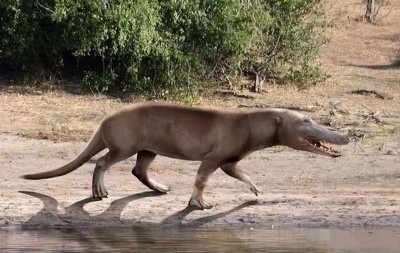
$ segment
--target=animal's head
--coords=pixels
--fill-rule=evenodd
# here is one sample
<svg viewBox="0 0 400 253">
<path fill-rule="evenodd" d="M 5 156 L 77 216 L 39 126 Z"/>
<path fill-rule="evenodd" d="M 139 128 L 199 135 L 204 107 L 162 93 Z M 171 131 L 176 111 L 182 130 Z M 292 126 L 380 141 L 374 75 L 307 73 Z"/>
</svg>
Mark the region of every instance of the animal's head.
<svg viewBox="0 0 400 253">
<path fill-rule="evenodd" d="M 342 145 L 348 144 L 349 140 L 347 136 L 327 127 L 319 125 L 308 117 L 300 113 L 293 111 L 287 110 L 277 116 L 275 120 L 278 125 L 278 140 L 280 145 L 284 145 L 292 148 L 298 150 L 306 151 L 321 155 L 332 157 L 338 157 L 342 154 L 331 146 L 331 144 Z"/>
</svg>

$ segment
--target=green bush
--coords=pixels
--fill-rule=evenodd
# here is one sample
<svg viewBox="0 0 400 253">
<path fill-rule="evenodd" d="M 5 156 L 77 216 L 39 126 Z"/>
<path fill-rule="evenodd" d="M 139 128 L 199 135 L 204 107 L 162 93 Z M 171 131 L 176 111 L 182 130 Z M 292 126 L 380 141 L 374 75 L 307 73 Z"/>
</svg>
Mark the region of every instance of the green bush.
<svg viewBox="0 0 400 253">
<path fill-rule="evenodd" d="M 0 66 L 12 70 L 21 70 L 30 72 L 35 71 L 40 71 L 44 69 L 53 71 L 60 67 L 62 58 L 60 52 L 62 41 L 58 35 L 62 32 L 58 30 L 60 26 L 54 23 L 48 11 L 38 6 L 34 1 L 12 0 L 1 0 L 0 5 Z M 52 5 L 54 1 L 50 0 L 46 0 L 41 3 Z"/>
<path fill-rule="evenodd" d="M 44 70 L 49 71 L 61 71 L 68 69 L 82 73 L 83 84 L 94 92 L 132 91 L 159 94 L 185 94 L 188 89 L 190 94 L 198 94 L 197 90 L 205 83 L 220 84 L 219 80 L 228 77 L 233 79 L 244 74 L 249 74 L 278 79 L 282 81 L 288 80 L 304 85 L 316 82 L 320 76 L 320 72 L 315 63 L 319 48 L 323 41 L 324 19 L 321 0 L 266 0 L 262 1 L 216 0 L 191 1 L 187 0 L 101 0 L 62 0 L 18 1 L 4 0 L 0 3 L 0 65 L 17 70 L 30 71 Z"/>
</svg>

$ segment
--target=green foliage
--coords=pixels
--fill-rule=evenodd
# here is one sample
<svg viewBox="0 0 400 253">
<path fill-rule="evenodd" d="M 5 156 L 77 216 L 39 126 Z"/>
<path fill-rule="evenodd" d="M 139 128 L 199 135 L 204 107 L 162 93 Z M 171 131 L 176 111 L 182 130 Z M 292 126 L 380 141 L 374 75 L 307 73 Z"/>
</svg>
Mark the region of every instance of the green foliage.
<svg viewBox="0 0 400 253">
<path fill-rule="evenodd" d="M 93 92 L 91 93 L 97 93 L 101 94 L 109 92 L 110 84 L 114 84 L 118 77 L 116 73 L 110 70 L 108 71 L 103 72 L 100 74 L 95 73 L 97 72 L 89 71 L 85 71 L 85 75 L 83 79 L 83 84 Z"/>
<path fill-rule="evenodd" d="M 289 80 L 301 86 L 306 86 L 309 84 L 314 84 L 324 76 L 319 69 L 315 62 L 318 56 L 319 49 L 327 40 L 323 32 L 327 24 L 322 11 L 323 8 L 321 0 L 278 0 L 276 1 L 266 1 L 262 8 L 270 13 L 272 20 L 269 24 L 261 23 L 257 30 L 259 39 L 254 40 L 250 54 L 247 57 L 247 61 L 246 69 L 259 75 L 277 79 L 282 81 Z"/>
<path fill-rule="evenodd" d="M 42 67 L 53 70 L 61 66 L 62 60 L 61 55 L 62 43 L 62 39 L 58 36 L 61 31 L 61 27 L 53 22 L 48 10 L 42 7 L 35 1 L 13 0 L 1 0 L 0 5 L 0 65 L 7 65 L 10 69 L 25 70 L 37 70 Z M 42 5 L 54 5 L 54 0 L 42 0 Z"/>
<path fill-rule="evenodd" d="M 322 76 L 315 62 L 320 45 L 324 43 L 324 39 L 321 35 L 324 23 L 321 0 L 256 0 L 252 1 L 232 0 L 204 0 L 200 1 L 182 0 L 52 0 L 25 1 L 21 0 L 3 0 L 0 5 L 0 65 L 20 70 L 34 70 L 39 67 L 51 71 L 60 71 L 71 68 L 82 72 L 83 84 L 92 91 L 102 93 L 118 91 L 128 92 L 135 91 L 163 96 L 188 97 L 188 103 L 196 103 L 201 84 L 218 80 L 226 76 L 233 78 L 250 73 L 283 81 L 288 80 L 304 85 L 315 82 Z M 71 63 L 64 59 L 75 59 Z"/>
</svg>

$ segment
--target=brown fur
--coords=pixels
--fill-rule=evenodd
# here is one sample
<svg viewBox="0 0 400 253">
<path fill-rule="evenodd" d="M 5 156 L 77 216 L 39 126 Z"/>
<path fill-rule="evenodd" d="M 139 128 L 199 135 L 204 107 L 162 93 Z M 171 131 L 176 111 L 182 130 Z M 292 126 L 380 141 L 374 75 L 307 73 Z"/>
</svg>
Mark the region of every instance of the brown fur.
<svg viewBox="0 0 400 253">
<path fill-rule="evenodd" d="M 27 179 L 41 179 L 61 176 L 71 172 L 79 167 L 93 156 L 105 148 L 109 149 L 107 154 L 98 159 L 93 175 L 92 190 L 93 197 L 108 197 L 103 182 L 104 173 L 110 166 L 137 153 L 137 162 L 132 172 L 140 181 L 153 190 L 160 192 L 168 192 L 170 188 L 153 180 L 147 174 L 147 170 L 157 154 L 179 159 L 202 161 L 196 177 L 194 190 L 189 204 L 204 208 L 212 207 L 203 198 L 203 190 L 210 175 L 220 167 L 229 175 L 247 183 L 256 195 L 260 192 L 248 176 L 237 167 L 237 162 L 252 152 L 275 145 L 284 145 L 297 149 L 321 154 L 325 153 L 305 141 L 309 132 L 303 133 L 309 124 L 305 122 L 306 116 L 289 110 L 277 109 L 246 111 L 236 111 L 210 110 L 173 105 L 144 103 L 128 107 L 104 119 L 90 141 L 87 147 L 75 160 L 56 170 L 23 176 Z M 346 137 L 327 129 L 312 122 L 309 133 L 322 131 L 322 139 L 337 138 L 339 144 L 345 144 Z M 336 156 L 325 152 L 330 157 Z"/>
</svg>

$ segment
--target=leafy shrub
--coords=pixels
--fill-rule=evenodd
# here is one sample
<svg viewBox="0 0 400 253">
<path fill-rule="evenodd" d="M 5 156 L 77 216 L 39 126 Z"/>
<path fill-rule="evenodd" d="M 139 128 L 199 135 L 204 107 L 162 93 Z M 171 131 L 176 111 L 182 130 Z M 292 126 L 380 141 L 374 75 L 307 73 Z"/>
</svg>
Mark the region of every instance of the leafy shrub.
<svg viewBox="0 0 400 253">
<path fill-rule="evenodd" d="M 271 16 L 272 20 L 268 23 L 264 22 L 258 23 L 257 33 L 257 37 L 253 42 L 250 52 L 247 54 L 242 67 L 246 71 L 254 73 L 263 77 L 274 78 L 283 81 L 289 80 L 301 86 L 306 86 L 310 84 L 314 84 L 321 79 L 323 75 L 315 62 L 318 56 L 319 49 L 327 40 L 323 33 L 327 24 L 323 13 L 322 2 L 319 0 L 281 0 L 279 1 L 265 1 L 261 8 Z"/>
<path fill-rule="evenodd" d="M 61 51 L 63 47 L 63 38 L 59 36 L 61 32 L 61 26 L 54 23 L 49 11 L 38 5 L 38 1 L 10 0 L 1 0 L 0 5 L 0 65 L 4 66 L 11 69 L 20 70 L 37 70 L 43 68 L 54 70 L 62 66 L 62 58 Z M 44 5 L 54 5 L 54 0 L 45 0 L 41 1 Z"/>
<path fill-rule="evenodd" d="M 324 41 L 321 35 L 324 23 L 321 0 L 265 0 L 257 1 L 223 0 L 218 1 L 210 0 L 197 1 L 183 0 L 101 0 L 64 0 L 18 1 L 5 0 L 0 3 L 0 20 L 3 25 L 0 28 L 0 65 L 22 70 L 40 68 L 52 71 L 70 68 L 83 72 L 83 84 L 95 92 L 129 91 L 146 92 L 163 95 L 168 94 L 194 94 L 194 101 L 202 84 L 208 82 L 219 84 L 218 80 L 228 77 L 233 78 L 246 74 L 292 81 L 300 84 L 315 83 L 320 77 L 319 70 L 315 63 L 319 47 Z M 65 59 L 73 58 L 72 64 Z"/>
</svg>

